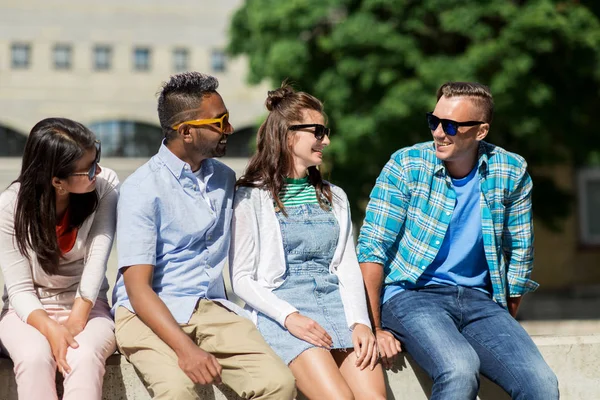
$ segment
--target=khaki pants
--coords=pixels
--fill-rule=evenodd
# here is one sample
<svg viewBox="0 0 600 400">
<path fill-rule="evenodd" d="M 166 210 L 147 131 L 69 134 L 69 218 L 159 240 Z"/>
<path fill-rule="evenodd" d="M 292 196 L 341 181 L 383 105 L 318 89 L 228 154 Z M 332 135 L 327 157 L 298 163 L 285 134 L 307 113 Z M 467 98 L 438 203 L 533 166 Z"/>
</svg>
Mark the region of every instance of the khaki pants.
<svg viewBox="0 0 600 400">
<path fill-rule="evenodd" d="M 252 322 L 209 300 L 201 299 L 187 324 L 180 325 L 182 330 L 202 349 L 214 355 L 222 367 L 222 381 L 231 388 L 241 397 L 247 399 L 292 399 L 295 395 L 295 381 L 291 372 L 283 362 L 266 343 Z M 199 399 L 194 382 L 179 368 L 176 353 L 134 314 L 123 307 L 118 307 L 115 315 L 117 344 L 120 351 L 136 368 L 154 399 L 184 400 Z"/>
</svg>

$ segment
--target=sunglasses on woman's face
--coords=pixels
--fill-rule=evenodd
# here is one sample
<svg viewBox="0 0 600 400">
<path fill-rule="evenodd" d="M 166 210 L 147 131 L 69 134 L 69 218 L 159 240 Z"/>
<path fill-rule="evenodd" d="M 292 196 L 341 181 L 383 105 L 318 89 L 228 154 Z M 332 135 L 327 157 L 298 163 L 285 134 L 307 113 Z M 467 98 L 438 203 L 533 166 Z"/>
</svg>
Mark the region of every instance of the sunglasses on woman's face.
<svg viewBox="0 0 600 400">
<path fill-rule="evenodd" d="M 300 125 L 293 125 L 289 127 L 290 130 L 295 131 L 299 130 L 303 130 L 307 128 L 315 128 L 312 132 L 317 140 L 322 140 L 326 134 L 329 138 L 331 134 L 331 130 L 323 125 L 319 124 L 302 124 Z"/>
<path fill-rule="evenodd" d="M 450 136 L 455 136 L 458 132 L 459 127 L 464 126 L 474 126 L 486 123 L 485 122 L 479 121 L 473 121 L 459 122 L 447 119 L 441 119 L 436 116 L 431 112 L 427 112 L 427 120 L 429 127 L 431 131 L 435 131 L 441 122 L 442 128 L 445 133 Z"/>
<path fill-rule="evenodd" d="M 100 160 L 101 152 L 101 142 L 96 140 L 95 143 L 94 142 L 97 151 L 96 153 L 96 157 L 92 165 L 88 171 L 86 172 L 76 173 L 72 173 L 71 176 L 86 176 L 88 177 L 90 181 L 92 181 L 96 175 L 96 172 L 98 164 Z"/>
</svg>

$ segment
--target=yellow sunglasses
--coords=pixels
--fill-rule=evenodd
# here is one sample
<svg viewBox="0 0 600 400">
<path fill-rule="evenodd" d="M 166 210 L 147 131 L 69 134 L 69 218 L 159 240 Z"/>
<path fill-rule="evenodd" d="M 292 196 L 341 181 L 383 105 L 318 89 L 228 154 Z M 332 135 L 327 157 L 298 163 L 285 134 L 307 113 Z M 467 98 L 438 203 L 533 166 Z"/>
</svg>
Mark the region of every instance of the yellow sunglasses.
<svg viewBox="0 0 600 400">
<path fill-rule="evenodd" d="M 218 123 L 220 128 L 221 132 L 223 132 L 225 126 L 229 124 L 229 113 L 225 113 L 222 117 L 218 118 L 208 119 L 201 119 L 185 121 L 172 126 L 172 130 L 177 130 L 181 126 L 185 124 L 195 126 L 200 126 Z"/>
</svg>

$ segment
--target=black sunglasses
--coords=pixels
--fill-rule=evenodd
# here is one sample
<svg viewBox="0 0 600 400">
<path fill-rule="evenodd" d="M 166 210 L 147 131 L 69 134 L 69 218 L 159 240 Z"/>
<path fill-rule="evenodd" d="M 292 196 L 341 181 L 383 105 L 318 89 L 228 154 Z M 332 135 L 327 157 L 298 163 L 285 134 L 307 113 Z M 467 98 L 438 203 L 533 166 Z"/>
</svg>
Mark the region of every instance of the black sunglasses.
<svg viewBox="0 0 600 400">
<path fill-rule="evenodd" d="M 293 131 L 297 130 L 301 130 L 307 128 L 314 128 L 314 131 L 312 132 L 317 140 L 322 140 L 326 134 L 329 138 L 331 134 L 330 128 L 325 127 L 324 125 L 318 124 L 303 124 L 301 125 L 293 125 L 288 128 Z"/>
<path fill-rule="evenodd" d="M 458 128 L 462 126 L 474 126 L 486 123 L 485 122 L 479 121 L 473 121 L 459 122 L 447 119 L 441 119 L 436 116 L 431 112 L 427 112 L 427 120 L 429 127 L 431 131 L 435 131 L 441 122 L 443 130 L 447 135 L 454 136 L 458 133 Z"/>
<path fill-rule="evenodd" d="M 88 171 L 89 172 L 73 173 L 72 172 L 71 176 L 86 176 L 88 177 L 90 181 L 92 181 L 96 175 L 96 172 L 98 164 L 100 160 L 101 152 L 101 145 L 100 141 L 96 140 L 94 143 L 97 151 L 96 154 L 96 158 L 94 162 Z"/>
</svg>

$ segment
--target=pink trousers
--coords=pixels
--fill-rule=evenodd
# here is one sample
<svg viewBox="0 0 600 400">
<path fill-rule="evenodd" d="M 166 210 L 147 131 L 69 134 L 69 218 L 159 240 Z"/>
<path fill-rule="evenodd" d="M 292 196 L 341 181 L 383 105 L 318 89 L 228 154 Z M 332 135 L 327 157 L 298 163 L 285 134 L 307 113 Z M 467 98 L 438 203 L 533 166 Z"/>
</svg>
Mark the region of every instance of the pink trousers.
<svg viewBox="0 0 600 400">
<path fill-rule="evenodd" d="M 58 399 L 55 385 L 56 365 L 47 339 L 35 328 L 22 321 L 14 311 L 10 311 L 0 319 L 0 340 L 2 352 L 9 356 L 14 364 L 14 372 L 18 388 L 18 396 L 20 400 Z M 98 300 L 92 310 L 85 329 L 74 338 L 80 346 L 76 349 L 68 348 L 66 359 L 72 370 L 70 374 L 65 375 L 63 400 L 79 400 L 83 399 L 98 400 L 102 399 L 102 388 L 106 360 L 116 349 L 113 321 L 108 304 L 104 301 Z M 70 310 L 45 309 L 49 316 L 58 322 L 65 322 L 69 316 Z"/>
</svg>

